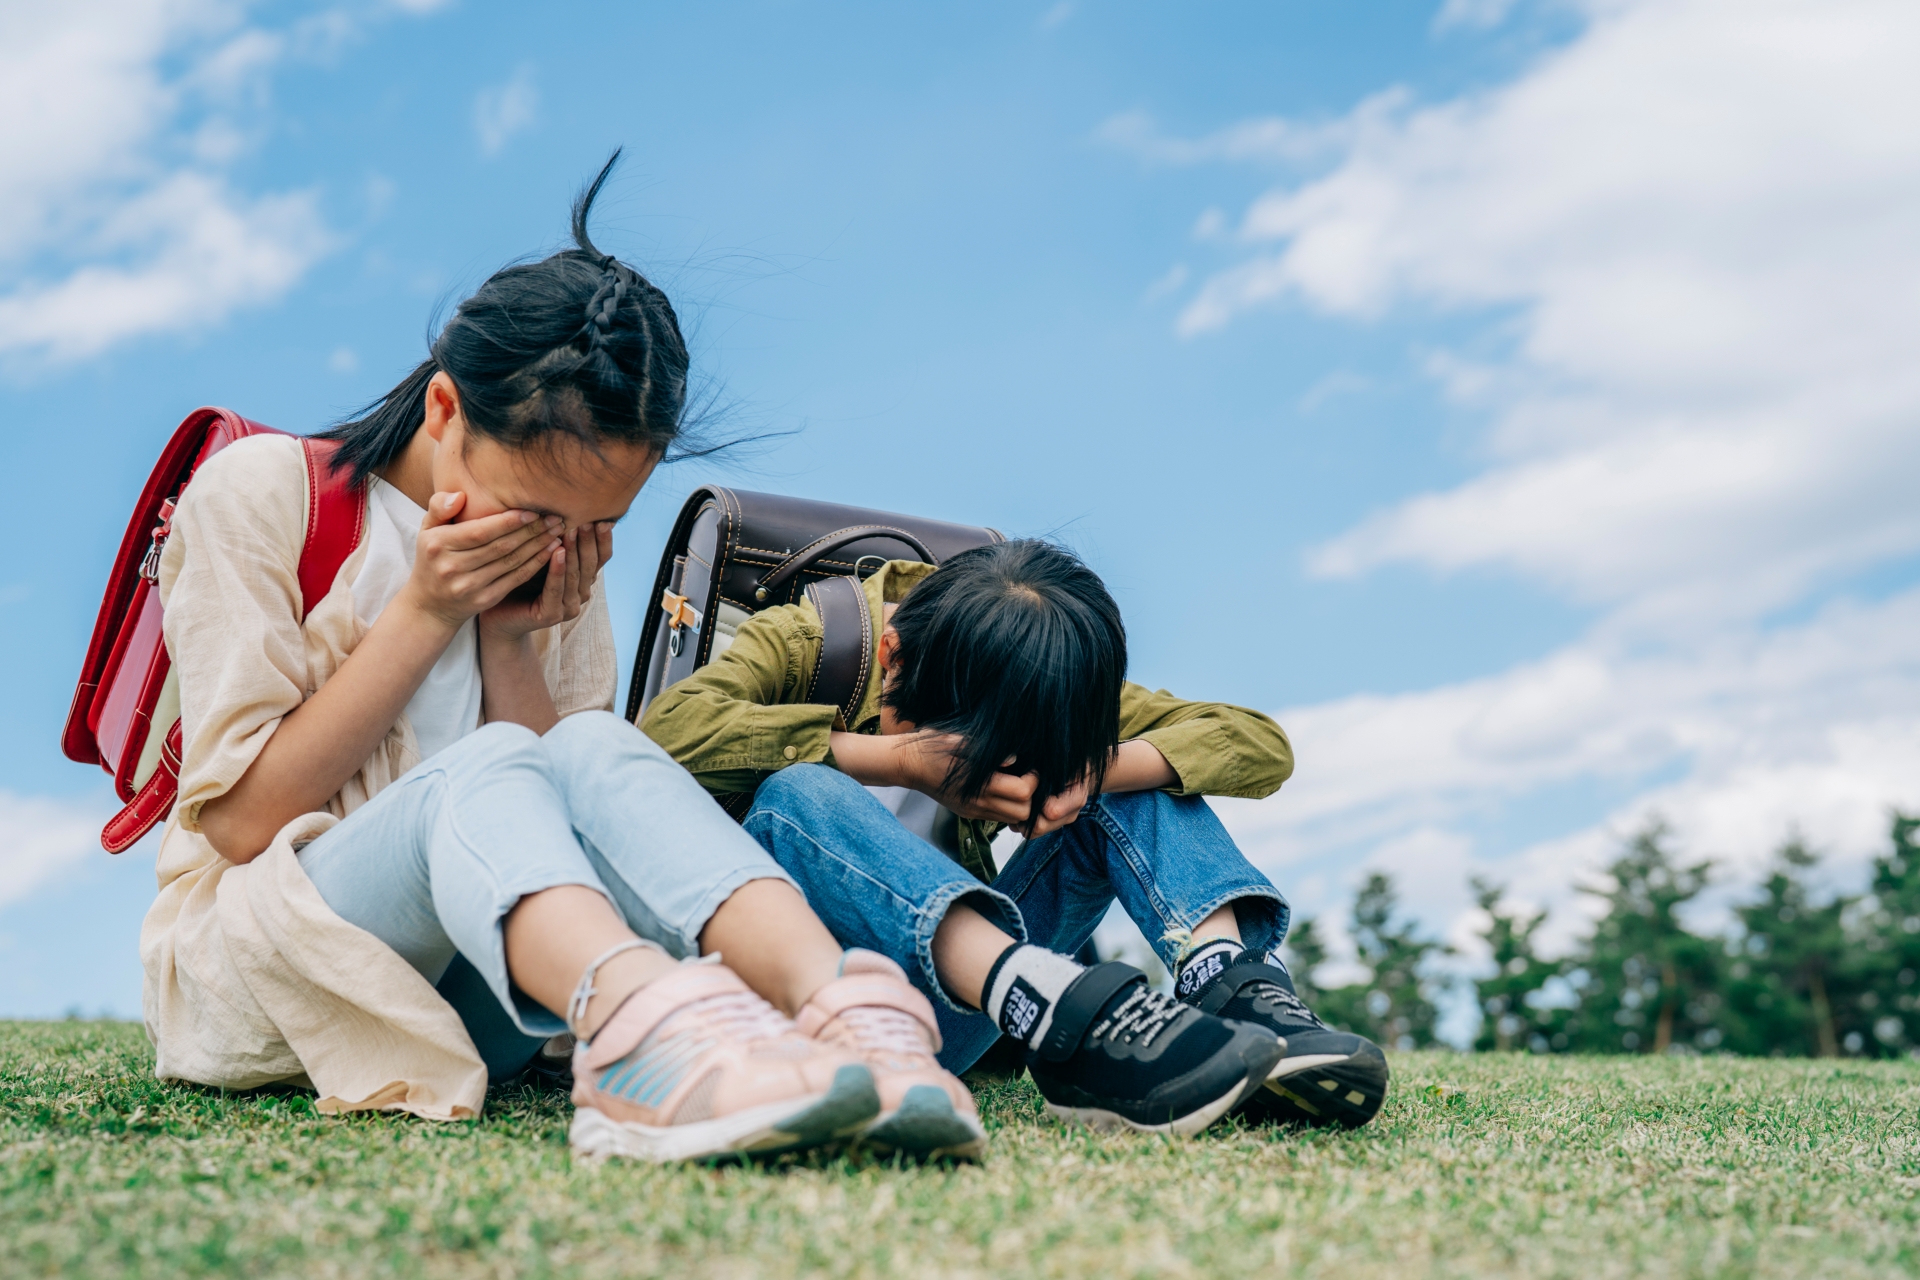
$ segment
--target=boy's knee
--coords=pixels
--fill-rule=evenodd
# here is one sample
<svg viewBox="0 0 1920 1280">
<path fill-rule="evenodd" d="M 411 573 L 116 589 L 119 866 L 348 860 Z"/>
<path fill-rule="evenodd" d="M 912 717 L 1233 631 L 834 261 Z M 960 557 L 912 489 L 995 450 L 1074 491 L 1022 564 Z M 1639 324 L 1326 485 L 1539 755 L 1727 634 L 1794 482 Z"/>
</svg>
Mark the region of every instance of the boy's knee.
<svg viewBox="0 0 1920 1280">
<path fill-rule="evenodd" d="M 791 811 L 843 792 L 849 787 L 860 787 L 849 776 L 827 765 L 802 763 L 791 765 L 774 773 L 761 783 L 755 794 L 753 807 L 757 810 L 773 809 Z"/>
</svg>

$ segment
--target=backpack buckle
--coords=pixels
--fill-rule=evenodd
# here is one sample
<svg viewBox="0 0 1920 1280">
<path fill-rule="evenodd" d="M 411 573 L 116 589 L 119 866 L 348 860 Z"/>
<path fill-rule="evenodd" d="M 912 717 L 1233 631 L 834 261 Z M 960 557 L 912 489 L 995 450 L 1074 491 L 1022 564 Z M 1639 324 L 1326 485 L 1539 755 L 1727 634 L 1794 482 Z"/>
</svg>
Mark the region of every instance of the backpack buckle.
<svg viewBox="0 0 1920 1280">
<path fill-rule="evenodd" d="M 139 575 L 150 582 L 157 582 L 159 564 L 165 543 L 170 534 L 171 518 L 176 508 L 175 499 L 169 498 L 164 500 L 158 512 L 159 522 L 154 529 L 151 542 L 139 568 Z"/>
<path fill-rule="evenodd" d="M 665 590 L 659 606 L 667 614 L 670 631 L 668 643 L 670 655 L 678 657 L 684 648 L 684 630 L 699 631 L 702 621 L 702 613 L 692 606 L 688 597 Z"/>
</svg>

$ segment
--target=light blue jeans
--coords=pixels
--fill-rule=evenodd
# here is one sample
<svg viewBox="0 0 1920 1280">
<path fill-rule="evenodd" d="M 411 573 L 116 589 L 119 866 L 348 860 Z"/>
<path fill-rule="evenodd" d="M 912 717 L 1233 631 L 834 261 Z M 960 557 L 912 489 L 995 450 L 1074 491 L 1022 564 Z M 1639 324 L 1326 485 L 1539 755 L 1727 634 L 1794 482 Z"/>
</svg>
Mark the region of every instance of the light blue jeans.
<svg viewBox="0 0 1920 1280">
<path fill-rule="evenodd" d="M 489 724 L 430 757 L 303 849 L 299 858 L 310 879 L 335 914 L 379 938 L 437 987 L 459 1013 L 495 1080 L 515 1075 L 564 1022 L 514 988 L 506 966 L 502 921 L 522 896 L 566 884 L 589 887 L 605 895 L 635 932 L 679 958 L 698 954 L 700 933 L 716 909 L 741 886 L 757 878 L 792 880 L 709 796 L 694 778 L 633 726 L 608 712 L 568 716 L 542 737 L 512 723 Z"/>
<path fill-rule="evenodd" d="M 933 1001 L 943 1037 L 942 1065 L 957 1073 L 972 1065 L 1000 1034 L 992 1020 L 953 999 L 936 976 L 931 950 L 932 936 L 954 902 L 964 901 L 1011 937 L 1070 955 L 1082 947 L 1116 899 L 1170 969 L 1178 963 L 1187 933 L 1225 903 L 1234 903 L 1242 940 L 1251 951 L 1277 950 L 1287 931 L 1291 911 L 1282 895 L 1241 853 L 1204 799 L 1155 791 L 1104 795 L 1086 806 L 1073 824 L 1022 845 L 989 887 L 935 847 L 909 832 L 869 791 L 828 765 L 792 765 L 761 783 L 744 827 L 796 880 L 814 909 L 843 946 L 868 948 L 894 958 Z"/>
</svg>

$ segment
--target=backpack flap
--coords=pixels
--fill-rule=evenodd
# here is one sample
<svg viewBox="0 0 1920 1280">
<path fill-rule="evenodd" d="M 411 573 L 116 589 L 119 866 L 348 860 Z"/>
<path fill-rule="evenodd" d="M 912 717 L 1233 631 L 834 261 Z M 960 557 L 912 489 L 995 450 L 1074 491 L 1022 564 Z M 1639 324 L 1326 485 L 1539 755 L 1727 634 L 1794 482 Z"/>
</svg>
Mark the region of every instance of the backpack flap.
<svg viewBox="0 0 1920 1280">
<path fill-rule="evenodd" d="M 111 853 L 122 852 L 169 814 L 176 796 L 181 754 L 178 686 L 165 645 L 157 580 L 158 565 L 178 498 L 200 465 L 231 442 L 252 435 L 279 432 L 223 409 L 196 410 L 177 430 L 150 477 L 116 560 L 62 740 L 67 756 L 80 762 L 100 764 L 114 776 L 116 793 L 128 804 L 103 829 L 102 844 Z M 362 535 L 365 499 L 328 466 L 336 446 L 330 442 L 304 440 L 309 490 L 308 525 L 299 570 L 304 612 L 324 594 Z"/>
<path fill-rule="evenodd" d="M 637 723 L 654 696 L 723 653 L 739 625 L 763 608 L 799 602 L 811 585 L 842 577 L 857 581 L 892 559 L 916 559 L 936 563 L 969 548 L 1005 540 L 994 530 L 793 497 L 705 486 L 690 494 L 668 540 L 650 599 L 657 607 L 643 633 L 629 685 L 628 718 Z M 852 664 L 849 679 L 871 662 L 871 634 L 849 634 L 853 616 L 842 626 L 823 610 L 828 634 L 823 663 L 837 671 Z M 864 692 L 864 679 L 851 686 L 836 677 L 810 695 L 840 707 L 849 691 Z M 827 663 L 844 649 L 845 659 Z"/>
<path fill-rule="evenodd" d="M 152 574 L 157 572 L 158 551 L 170 530 L 171 508 L 199 464 L 236 439 L 273 430 L 219 408 L 202 408 L 189 415 L 174 433 L 146 482 L 114 561 L 62 738 L 64 754 L 77 762 L 99 764 L 119 775 L 119 763 L 130 753 L 137 759 L 145 745 L 143 714 L 150 713 L 165 678 L 166 662 L 159 630 L 159 604 Z"/>
</svg>

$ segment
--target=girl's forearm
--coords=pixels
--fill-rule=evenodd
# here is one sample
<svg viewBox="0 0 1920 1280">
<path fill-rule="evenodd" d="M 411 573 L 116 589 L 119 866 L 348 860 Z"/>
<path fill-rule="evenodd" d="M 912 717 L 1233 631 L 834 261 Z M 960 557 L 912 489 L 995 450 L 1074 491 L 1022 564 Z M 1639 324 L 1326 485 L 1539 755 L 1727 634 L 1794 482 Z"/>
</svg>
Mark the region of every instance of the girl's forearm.
<svg viewBox="0 0 1920 1280">
<path fill-rule="evenodd" d="M 490 636 L 484 628 L 480 636 L 480 659 L 483 693 L 483 713 L 485 721 L 518 723 L 542 735 L 557 723 L 559 718 L 536 651 L 528 635 L 507 637 Z"/>
<path fill-rule="evenodd" d="M 367 762 L 457 630 L 443 619 L 395 600 L 378 618 L 360 643 L 316 694 L 283 718 L 249 769 L 229 791 L 203 805 L 199 819 L 202 832 L 221 855 L 232 863 L 247 863 L 264 850 L 281 827 L 302 814 L 319 810 Z"/>
</svg>

